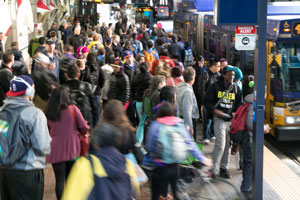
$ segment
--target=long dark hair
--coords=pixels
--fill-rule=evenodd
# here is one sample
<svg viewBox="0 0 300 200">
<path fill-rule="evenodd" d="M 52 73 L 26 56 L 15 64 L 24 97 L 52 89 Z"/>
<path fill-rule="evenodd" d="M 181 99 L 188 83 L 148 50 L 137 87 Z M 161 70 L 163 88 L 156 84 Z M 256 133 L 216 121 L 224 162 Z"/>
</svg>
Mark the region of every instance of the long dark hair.
<svg viewBox="0 0 300 200">
<path fill-rule="evenodd" d="M 175 116 L 176 114 L 175 110 L 176 110 L 174 105 L 168 102 L 164 102 L 160 107 L 159 112 L 157 116 L 157 118 L 159 118 L 169 116 Z"/>
<path fill-rule="evenodd" d="M 176 88 L 172 86 L 166 86 L 162 88 L 160 94 L 160 102 L 164 101 L 167 102 L 168 102 L 174 105 L 175 103 Z"/>
<path fill-rule="evenodd" d="M 45 114 L 48 120 L 55 121 L 56 121 L 60 120 L 61 112 L 61 110 L 68 108 L 68 105 L 70 105 L 70 101 L 68 93 L 68 88 L 67 88 L 63 86 L 59 86 L 54 89 L 53 90 L 51 96 L 45 109 Z"/>
</svg>

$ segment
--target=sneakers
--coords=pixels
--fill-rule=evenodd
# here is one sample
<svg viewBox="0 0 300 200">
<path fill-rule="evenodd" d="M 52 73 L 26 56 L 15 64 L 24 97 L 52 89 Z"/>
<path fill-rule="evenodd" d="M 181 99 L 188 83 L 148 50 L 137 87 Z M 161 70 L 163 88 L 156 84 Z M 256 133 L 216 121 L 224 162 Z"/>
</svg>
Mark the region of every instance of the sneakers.
<svg viewBox="0 0 300 200">
<path fill-rule="evenodd" d="M 231 177 L 227 169 L 220 168 L 220 175 L 219 173 L 220 177 L 227 179 L 231 178 Z"/>
<path fill-rule="evenodd" d="M 210 140 L 206 139 L 204 139 L 203 142 L 205 144 L 209 144 L 210 142 Z"/>
<path fill-rule="evenodd" d="M 210 140 L 211 142 L 215 142 L 216 138 L 214 135 Z"/>
</svg>

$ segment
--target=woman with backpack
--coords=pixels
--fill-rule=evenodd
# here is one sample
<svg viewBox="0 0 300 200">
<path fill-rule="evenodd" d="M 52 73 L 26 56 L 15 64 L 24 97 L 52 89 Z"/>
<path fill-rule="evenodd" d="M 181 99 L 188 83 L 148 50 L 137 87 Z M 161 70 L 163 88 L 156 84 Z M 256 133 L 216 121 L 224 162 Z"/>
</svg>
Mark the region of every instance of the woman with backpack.
<svg viewBox="0 0 300 200">
<path fill-rule="evenodd" d="M 175 108 L 171 103 L 165 101 L 161 106 L 156 120 L 150 125 L 148 134 L 146 146 L 149 151 L 149 154 L 155 167 L 152 174 L 152 181 L 151 186 L 152 200 L 165 199 L 171 199 L 170 195 L 168 195 L 168 185 L 170 184 L 172 189 L 173 197 L 175 200 L 179 199 L 177 195 L 177 186 L 179 167 L 179 163 L 186 159 L 187 151 L 197 158 L 202 164 L 209 166 L 211 165 L 211 160 L 206 158 L 200 151 L 184 125 L 182 119 L 176 117 Z M 176 135 L 177 141 L 168 139 Z"/>
<path fill-rule="evenodd" d="M 68 93 L 68 89 L 62 86 L 58 86 L 53 90 L 47 106 L 45 110 L 45 114 L 47 118 L 49 131 L 52 138 L 51 147 L 51 153 L 46 159 L 47 163 L 51 163 L 54 171 L 56 182 L 55 190 L 57 199 L 60 200 L 63 192 L 66 180 L 76 158 L 80 156 L 80 149 L 81 151 L 80 140 L 78 130 L 80 131 L 80 134 L 84 134 L 88 132 L 89 128 L 79 109 L 75 105 L 71 105 Z"/>
</svg>

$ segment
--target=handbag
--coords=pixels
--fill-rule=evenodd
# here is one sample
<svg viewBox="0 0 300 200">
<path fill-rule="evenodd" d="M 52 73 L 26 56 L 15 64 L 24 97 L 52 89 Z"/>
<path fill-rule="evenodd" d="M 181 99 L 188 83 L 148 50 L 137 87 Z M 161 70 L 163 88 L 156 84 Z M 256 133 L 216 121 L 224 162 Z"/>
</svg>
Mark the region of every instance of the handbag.
<svg viewBox="0 0 300 200">
<path fill-rule="evenodd" d="M 80 156 L 84 156 L 88 153 L 89 145 L 89 138 L 88 133 L 80 134 L 79 130 L 78 132 L 80 140 L 81 146 Z M 72 116 L 75 122 L 77 127 L 78 127 L 78 123 L 76 119 L 74 107 L 71 105 L 69 105 L 69 108 L 72 114 Z"/>
<path fill-rule="evenodd" d="M 139 166 L 135 157 L 134 154 L 130 153 L 129 153 L 125 155 L 127 159 L 129 159 L 133 164 L 136 169 L 137 177 L 137 182 L 138 182 L 140 186 L 144 184 L 148 181 L 148 177 L 147 176 L 141 167 Z"/>
</svg>

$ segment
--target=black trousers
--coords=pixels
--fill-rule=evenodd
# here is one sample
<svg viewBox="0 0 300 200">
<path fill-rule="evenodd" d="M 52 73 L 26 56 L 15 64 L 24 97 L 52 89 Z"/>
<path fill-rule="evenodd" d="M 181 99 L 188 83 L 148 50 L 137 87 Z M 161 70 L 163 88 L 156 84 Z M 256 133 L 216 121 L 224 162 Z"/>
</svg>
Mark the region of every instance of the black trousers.
<svg viewBox="0 0 300 200">
<path fill-rule="evenodd" d="M 152 193 L 152 200 L 159 200 L 160 196 L 167 197 L 168 191 L 168 186 L 170 183 L 172 191 L 174 200 L 178 200 L 177 191 L 177 185 L 179 174 L 179 169 L 178 164 L 172 164 L 165 166 L 161 167 L 157 167 L 153 172 L 152 177 L 151 187 Z"/>
<path fill-rule="evenodd" d="M 43 169 L 24 171 L 26 170 L 11 170 L 1 169 L 0 172 L 0 191 L 1 197 L 0 199 L 5 200 L 42 200 L 43 196 L 44 188 L 44 174 Z"/>
<path fill-rule="evenodd" d="M 64 162 L 52 164 L 55 176 L 56 182 L 55 190 L 56 194 L 57 200 L 60 200 L 62 196 L 67 178 L 74 163 L 74 161 L 66 161 Z"/>
</svg>

